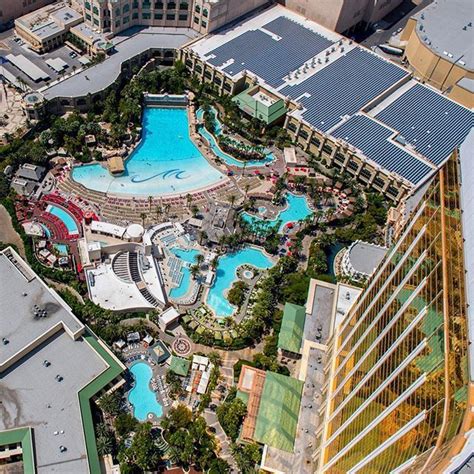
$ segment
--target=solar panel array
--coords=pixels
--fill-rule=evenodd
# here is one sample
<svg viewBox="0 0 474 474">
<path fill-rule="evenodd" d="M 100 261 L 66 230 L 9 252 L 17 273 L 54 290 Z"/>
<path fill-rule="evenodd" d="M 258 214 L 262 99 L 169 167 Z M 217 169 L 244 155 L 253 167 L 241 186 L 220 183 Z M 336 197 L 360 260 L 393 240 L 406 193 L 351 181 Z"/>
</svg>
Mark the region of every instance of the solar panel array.
<svg viewBox="0 0 474 474">
<path fill-rule="evenodd" d="M 281 16 L 261 27 L 282 38 L 278 40 L 260 30 L 249 30 L 206 54 L 207 57 L 213 56 L 206 61 L 215 66 L 221 66 L 232 58 L 234 62 L 223 69 L 227 73 L 233 76 L 247 69 L 260 77 L 268 84 L 274 87 L 278 87 L 284 83 L 283 79 L 288 73 L 297 69 L 310 59 L 333 44 L 330 40 L 286 17 Z"/>
<path fill-rule="evenodd" d="M 403 94 L 392 103 L 376 115 L 377 119 L 400 132 L 407 142 L 411 144 L 416 150 L 435 164 L 440 165 L 464 139 L 474 125 L 474 114 L 469 110 L 442 96 L 438 93 L 420 84 L 416 85 Z"/>
<path fill-rule="evenodd" d="M 421 160 L 387 140 L 394 133 L 365 115 L 354 115 L 331 133 L 334 137 L 339 138 L 349 143 L 363 152 L 363 154 L 383 168 L 396 173 L 414 184 L 418 183 L 434 171 L 434 170 Z"/>
<path fill-rule="evenodd" d="M 279 91 L 284 95 L 295 99 L 306 93 L 310 97 L 302 97 L 298 100 L 307 109 L 303 114 L 303 118 L 314 127 L 325 132 L 339 123 L 344 115 L 352 115 L 391 86 L 406 76 L 407 72 L 395 65 L 363 49 L 356 47 L 331 63 L 298 85 L 284 87 Z"/>
</svg>

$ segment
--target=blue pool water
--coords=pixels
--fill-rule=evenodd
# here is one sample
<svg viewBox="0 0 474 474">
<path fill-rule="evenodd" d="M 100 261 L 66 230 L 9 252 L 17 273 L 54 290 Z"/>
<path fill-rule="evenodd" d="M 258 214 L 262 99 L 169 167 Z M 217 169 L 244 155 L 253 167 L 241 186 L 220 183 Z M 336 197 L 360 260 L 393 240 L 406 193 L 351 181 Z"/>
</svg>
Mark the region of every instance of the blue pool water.
<svg viewBox="0 0 474 474">
<path fill-rule="evenodd" d="M 251 224 L 258 222 L 264 222 L 266 226 L 270 227 L 276 224 L 280 219 L 281 223 L 279 228 L 279 232 L 282 232 L 287 223 L 292 222 L 297 222 L 306 218 L 307 216 L 312 215 L 313 211 L 309 207 L 306 196 L 298 196 L 291 193 L 288 193 L 286 197 L 287 201 L 287 205 L 285 209 L 279 213 L 275 219 L 271 220 L 264 220 L 259 216 L 243 212 L 242 215 L 243 220 Z"/>
<path fill-rule="evenodd" d="M 181 298 L 186 295 L 189 290 L 192 278 L 191 272 L 188 266 L 184 266 L 180 268 L 183 276 L 180 282 L 179 286 L 171 289 L 170 293 L 170 297 L 176 299 Z M 175 247 L 170 250 L 177 257 L 188 263 L 193 264 L 196 262 L 195 258 L 200 253 L 196 250 L 192 249 L 186 250 L 176 247 Z"/>
<path fill-rule="evenodd" d="M 214 283 L 208 293 L 206 303 L 214 312 L 217 317 L 226 317 L 232 315 L 236 308 L 228 302 L 225 296 L 226 292 L 230 289 L 233 283 L 237 278 L 236 271 L 241 265 L 248 264 L 260 269 L 268 269 L 275 265 L 272 259 L 268 256 L 260 249 L 253 247 L 246 247 L 234 253 L 223 256 L 219 258 Z"/>
<path fill-rule="evenodd" d="M 135 384 L 128 394 L 128 401 L 132 404 L 134 417 L 141 421 L 146 421 L 148 413 L 152 413 L 159 417 L 162 415 L 163 410 L 161 404 L 157 401 L 155 392 L 152 391 L 149 384 L 152 377 L 152 370 L 149 365 L 143 362 L 138 362 L 131 367 L 130 371 L 133 375 L 135 380 Z"/>
<path fill-rule="evenodd" d="M 54 248 L 62 255 L 68 255 L 68 245 L 64 244 L 54 244 Z"/>
<path fill-rule="evenodd" d="M 51 233 L 47 226 L 43 225 L 45 224 L 40 224 L 40 225 L 44 231 L 46 238 L 50 239 L 49 238 L 51 237 Z"/>
<path fill-rule="evenodd" d="M 72 172 L 73 179 L 88 188 L 96 191 L 120 194 L 145 195 L 160 195 L 184 193 L 218 183 L 225 178 L 219 171 L 209 164 L 190 138 L 187 108 L 145 108 L 143 116 L 143 135 L 140 143 L 125 162 L 125 173 L 121 176 L 112 176 L 105 167 L 100 164 L 95 164 L 75 167 Z"/>
<path fill-rule="evenodd" d="M 199 127 L 199 133 L 205 138 L 215 155 L 228 165 L 244 168 L 244 162 L 233 157 L 220 149 L 214 136 L 204 127 Z M 249 167 L 263 166 L 267 163 L 272 162 L 275 158 L 271 152 L 268 152 L 265 159 L 261 160 L 250 160 L 246 162 L 246 166 Z M 215 130 L 217 135 L 222 134 L 222 126 L 217 117 L 215 109 L 211 107 L 211 111 L 215 118 Z M 203 109 L 198 109 L 196 115 L 198 119 L 202 119 L 204 115 Z"/>
<path fill-rule="evenodd" d="M 54 215 L 64 222 L 67 229 L 70 234 L 78 234 L 78 228 L 76 223 L 72 216 L 66 211 L 59 207 L 52 205 L 48 205 L 46 211 Z"/>
</svg>

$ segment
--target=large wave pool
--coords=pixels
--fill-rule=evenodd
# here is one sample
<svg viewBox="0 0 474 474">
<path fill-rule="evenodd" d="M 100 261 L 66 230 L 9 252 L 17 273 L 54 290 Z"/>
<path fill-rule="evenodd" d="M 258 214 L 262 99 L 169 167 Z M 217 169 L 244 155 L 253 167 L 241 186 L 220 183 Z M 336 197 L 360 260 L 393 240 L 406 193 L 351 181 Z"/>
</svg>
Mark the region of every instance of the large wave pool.
<svg viewBox="0 0 474 474">
<path fill-rule="evenodd" d="M 216 184 L 225 179 L 224 175 L 212 166 L 201 153 L 189 136 L 189 124 L 186 108 L 145 108 L 143 116 L 143 129 L 141 142 L 125 162 L 125 173 L 120 176 L 112 176 L 105 167 L 100 164 L 94 164 L 75 167 L 72 171 L 72 178 L 79 183 L 92 190 L 117 194 L 143 195 L 150 196 L 177 194 L 190 192 Z"/>
<path fill-rule="evenodd" d="M 313 214 L 313 213 L 308 204 L 306 196 L 300 196 L 290 193 L 286 195 L 287 204 L 285 209 L 279 213 L 277 217 L 271 220 L 262 219 L 262 217 L 244 212 L 241 214 L 244 221 L 253 226 L 256 222 L 260 222 L 264 223 L 264 227 L 268 228 L 274 226 L 279 221 L 281 221 L 279 229 L 281 233 L 288 223 L 295 223 Z"/>
<path fill-rule="evenodd" d="M 57 206 L 53 205 L 47 205 L 46 211 L 55 216 L 59 218 L 65 225 L 70 235 L 71 234 L 78 234 L 78 228 L 76 222 L 72 216 L 68 212 L 61 208 Z"/>
<path fill-rule="evenodd" d="M 259 269 L 268 269 L 274 266 L 273 260 L 260 249 L 255 247 L 246 247 L 234 253 L 228 254 L 219 258 L 214 283 L 209 290 L 206 301 L 207 306 L 213 310 L 214 314 L 218 317 L 227 317 L 232 315 L 236 309 L 234 306 L 229 303 L 225 295 L 237 278 L 237 269 L 241 266 L 246 264 L 251 265 Z"/>
<path fill-rule="evenodd" d="M 138 362 L 131 367 L 130 370 L 135 380 L 135 384 L 128 394 L 128 401 L 132 404 L 134 417 L 141 421 L 146 421 L 148 414 L 153 414 L 160 418 L 163 412 L 161 404 L 157 401 L 155 391 L 154 393 L 150 387 L 150 381 L 152 377 L 152 370 L 149 365 L 143 362 Z"/>
<path fill-rule="evenodd" d="M 170 297 L 177 300 L 183 297 L 188 293 L 190 286 L 192 277 L 189 265 L 184 265 L 180 268 L 183 275 L 178 286 L 171 289 L 170 293 Z M 190 265 L 196 263 L 196 257 L 199 253 L 196 249 L 191 249 L 187 250 L 175 247 L 170 250 L 174 255 Z"/>
<path fill-rule="evenodd" d="M 262 166 L 273 161 L 276 157 L 270 152 L 267 153 L 265 159 L 261 160 L 249 160 L 245 162 L 237 159 L 226 153 L 219 147 L 215 138 L 204 126 L 200 126 L 198 132 L 205 138 L 214 154 L 228 165 L 243 168 L 244 166 L 251 167 L 255 167 Z M 219 136 L 222 132 L 222 125 L 217 116 L 217 111 L 211 106 L 211 113 L 213 114 L 215 122 L 215 133 Z M 204 116 L 204 110 L 200 108 L 196 113 L 197 118 L 201 120 Z"/>
</svg>

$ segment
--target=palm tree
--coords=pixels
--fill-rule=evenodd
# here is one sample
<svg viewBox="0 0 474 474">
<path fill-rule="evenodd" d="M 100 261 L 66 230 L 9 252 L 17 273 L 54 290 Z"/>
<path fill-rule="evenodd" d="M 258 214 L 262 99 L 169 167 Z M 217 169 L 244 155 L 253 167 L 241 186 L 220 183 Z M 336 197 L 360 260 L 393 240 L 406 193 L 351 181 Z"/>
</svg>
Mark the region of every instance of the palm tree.
<svg viewBox="0 0 474 474">
<path fill-rule="evenodd" d="M 208 236 L 208 234 L 204 231 L 200 231 L 199 234 L 199 244 L 201 245 L 204 240 L 207 240 Z"/>
<path fill-rule="evenodd" d="M 188 208 L 190 207 L 192 200 L 193 202 L 193 197 L 192 195 L 188 193 L 186 196 L 186 200 Z"/>
<path fill-rule="evenodd" d="M 193 265 L 190 267 L 190 271 L 193 279 L 196 279 L 200 272 L 199 266 L 197 265 Z"/>
<path fill-rule="evenodd" d="M 143 212 L 140 215 L 141 220 L 142 218 L 142 226 L 145 227 L 145 220 L 147 216 L 147 214 Z"/>
<path fill-rule="evenodd" d="M 152 203 L 153 199 L 154 198 L 150 195 L 149 197 L 148 195 L 149 211 L 151 212 Z"/>
<path fill-rule="evenodd" d="M 163 211 L 160 205 L 157 205 L 156 208 L 156 218 L 158 222 L 160 220 L 159 217 L 163 212 Z"/>
<path fill-rule="evenodd" d="M 231 205 L 231 208 L 232 210 L 235 203 L 236 199 L 236 196 L 233 194 L 229 196 L 228 199 Z"/>
<path fill-rule="evenodd" d="M 204 256 L 200 253 L 196 255 L 195 259 L 198 266 L 200 268 L 204 260 Z"/>
<path fill-rule="evenodd" d="M 244 187 L 245 193 L 245 198 L 247 198 L 247 195 L 250 188 L 250 184 L 248 183 L 246 183 Z"/>
</svg>

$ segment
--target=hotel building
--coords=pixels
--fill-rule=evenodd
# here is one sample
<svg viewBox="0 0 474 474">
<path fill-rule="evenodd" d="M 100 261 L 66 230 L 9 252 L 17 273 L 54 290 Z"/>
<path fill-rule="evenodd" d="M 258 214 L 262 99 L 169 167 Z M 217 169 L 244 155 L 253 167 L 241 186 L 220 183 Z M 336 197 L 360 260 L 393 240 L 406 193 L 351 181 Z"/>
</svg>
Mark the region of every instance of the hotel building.
<svg viewBox="0 0 474 474">
<path fill-rule="evenodd" d="M 316 427 L 318 439 L 315 457 L 321 473 L 457 472 L 468 461 L 474 447 L 474 352 L 471 345 L 474 336 L 473 297 L 473 219 L 466 211 L 474 203 L 472 155 L 474 132 L 471 132 L 466 141 L 440 169 L 413 211 L 409 220 L 360 296 L 336 329 L 329 343 L 329 357 L 325 368 L 324 403 L 320 411 L 325 421 Z"/>
</svg>

